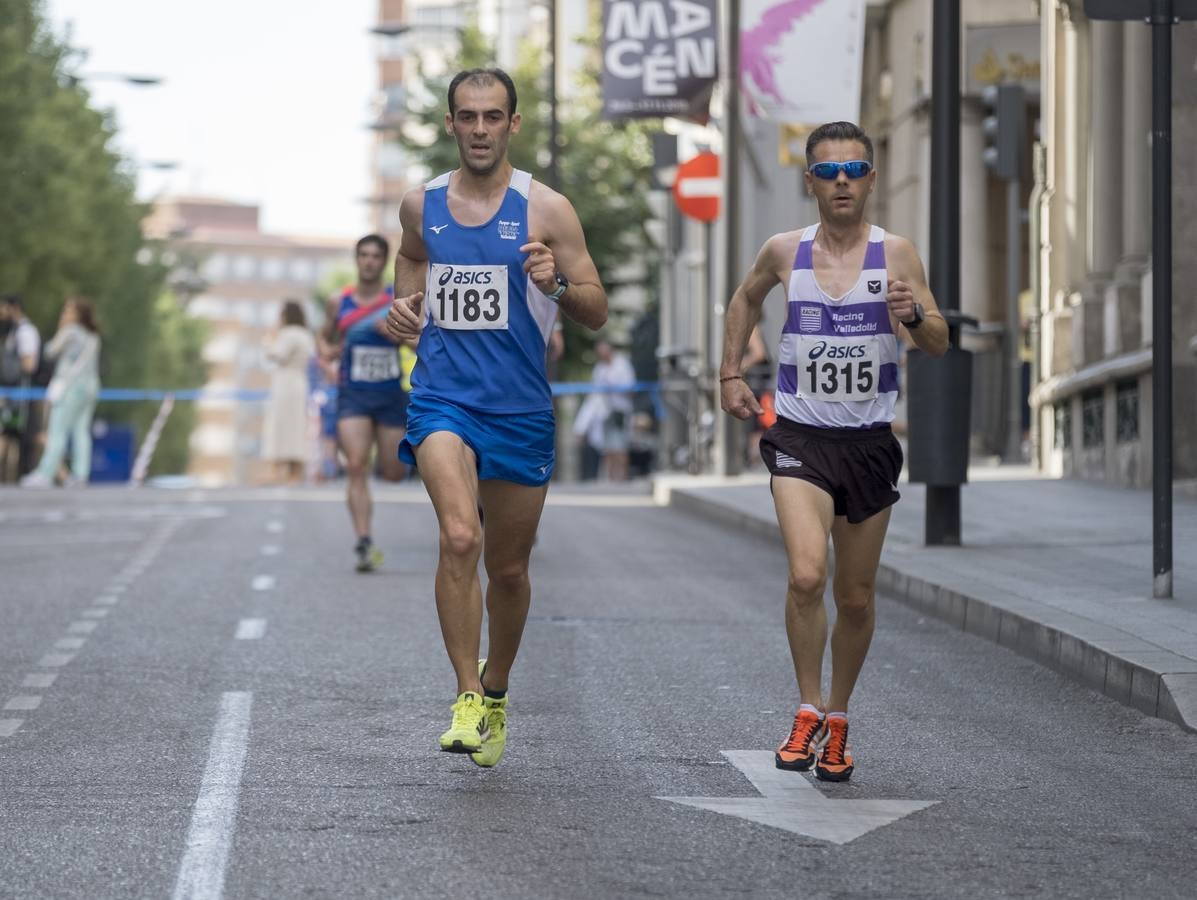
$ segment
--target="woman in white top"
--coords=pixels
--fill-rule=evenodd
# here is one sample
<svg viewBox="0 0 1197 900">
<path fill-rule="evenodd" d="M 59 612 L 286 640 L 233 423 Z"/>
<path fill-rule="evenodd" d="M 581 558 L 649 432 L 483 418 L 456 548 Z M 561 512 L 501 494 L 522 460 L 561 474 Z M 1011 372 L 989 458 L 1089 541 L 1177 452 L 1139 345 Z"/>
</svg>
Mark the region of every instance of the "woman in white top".
<svg viewBox="0 0 1197 900">
<path fill-rule="evenodd" d="M 308 365 L 316 350 L 315 340 L 307 328 L 303 308 L 297 301 L 287 300 L 281 312 L 281 326 L 268 343 L 265 357 L 277 367 L 272 372 L 270 392 L 265 414 L 262 437 L 262 459 L 274 463 L 278 481 L 298 482 L 303 480 L 311 440 L 308 427 Z"/>
<path fill-rule="evenodd" d="M 61 313 L 56 334 L 45 347 L 45 355 L 56 362 L 54 373 L 46 392 L 50 411 L 46 447 L 37 468 L 22 479 L 22 485 L 29 487 L 49 487 L 53 485 L 69 441 L 71 448 L 71 483 L 86 484 L 90 475 L 92 448 L 91 426 L 100 387 L 99 378 L 100 339 L 91 304 L 86 299 L 75 297 L 66 302 Z"/>
</svg>

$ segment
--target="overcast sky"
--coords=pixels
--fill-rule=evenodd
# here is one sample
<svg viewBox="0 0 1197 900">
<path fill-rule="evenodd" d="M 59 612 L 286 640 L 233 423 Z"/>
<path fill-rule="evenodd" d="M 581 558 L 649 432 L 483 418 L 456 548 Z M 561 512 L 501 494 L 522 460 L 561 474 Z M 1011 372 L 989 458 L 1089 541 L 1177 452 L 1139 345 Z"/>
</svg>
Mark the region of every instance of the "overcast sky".
<svg viewBox="0 0 1197 900">
<path fill-rule="evenodd" d="M 117 112 L 120 149 L 138 162 L 173 161 L 180 167 L 169 174 L 142 170 L 138 185 L 143 198 L 160 192 L 210 195 L 261 204 L 263 228 L 276 232 L 354 237 L 367 231 L 371 132 L 366 129 L 375 82 L 373 44 L 368 29 L 374 21 L 377 0 L 339 0 L 335 3 L 310 3 L 297 0 L 47 0 L 46 9 L 58 35 L 71 27 L 71 44 L 89 52 L 81 73 L 145 74 L 164 78 L 162 87 L 138 88 L 99 79 L 90 82 L 95 104 Z"/>
</svg>

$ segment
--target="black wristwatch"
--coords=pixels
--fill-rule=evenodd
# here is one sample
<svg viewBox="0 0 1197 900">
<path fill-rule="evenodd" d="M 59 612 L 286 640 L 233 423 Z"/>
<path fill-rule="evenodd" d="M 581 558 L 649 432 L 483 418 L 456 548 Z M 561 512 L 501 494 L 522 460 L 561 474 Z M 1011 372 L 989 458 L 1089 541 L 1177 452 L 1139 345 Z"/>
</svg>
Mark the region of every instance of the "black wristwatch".
<svg viewBox="0 0 1197 900">
<path fill-rule="evenodd" d="M 555 280 L 558 288 L 545 295 L 551 300 L 555 302 L 559 300 L 569 286 L 569 280 L 559 271 L 555 273 Z"/>
<path fill-rule="evenodd" d="M 921 325 L 925 318 L 924 308 L 921 303 L 915 302 L 914 305 L 915 314 L 913 319 L 909 322 L 901 322 L 909 330 L 915 329 Z"/>
</svg>

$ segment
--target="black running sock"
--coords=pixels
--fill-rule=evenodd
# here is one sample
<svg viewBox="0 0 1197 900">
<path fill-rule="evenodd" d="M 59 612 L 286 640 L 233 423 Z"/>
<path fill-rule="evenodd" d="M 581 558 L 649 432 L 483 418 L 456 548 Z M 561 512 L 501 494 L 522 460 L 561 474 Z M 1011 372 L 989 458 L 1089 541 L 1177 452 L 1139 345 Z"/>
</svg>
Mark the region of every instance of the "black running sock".
<svg viewBox="0 0 1197 900">
<path fill-rule="evenodd" d="M 504 699 L 507 694 L 507 690 L 497 691 L 491 690 L 484 687 L 484 696 L 491 699 L 498 700 Z"/>
</svg>

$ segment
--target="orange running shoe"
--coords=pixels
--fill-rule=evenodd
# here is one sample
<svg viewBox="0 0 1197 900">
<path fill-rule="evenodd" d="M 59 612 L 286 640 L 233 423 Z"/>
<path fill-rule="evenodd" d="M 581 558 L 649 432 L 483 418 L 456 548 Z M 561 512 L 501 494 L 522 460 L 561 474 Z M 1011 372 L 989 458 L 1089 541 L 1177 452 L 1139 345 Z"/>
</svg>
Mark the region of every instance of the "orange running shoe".
<svg viewBox="0 0 1197 900">
<path fill-rule="evenodd" d="M 846 716 L 827 716 L 826 723 L 828 735 L 826 743 L 819 753 L 815 768 L 816 777 L 823 781 L 840 782 L 848 781 L 854 769 L 852 757 L 847 751 L 848 721 Z"/>
<path fill-rule="evenodd" d="M 800 709 L 796 715 L 789 738 L 775 751 L 775 763 L 777 768 L 795 771 L 808 771 L 814 763 L 818 749 L 826 741 L 826 726 L 824 717 L 808 709 Z"/>
</svg>

